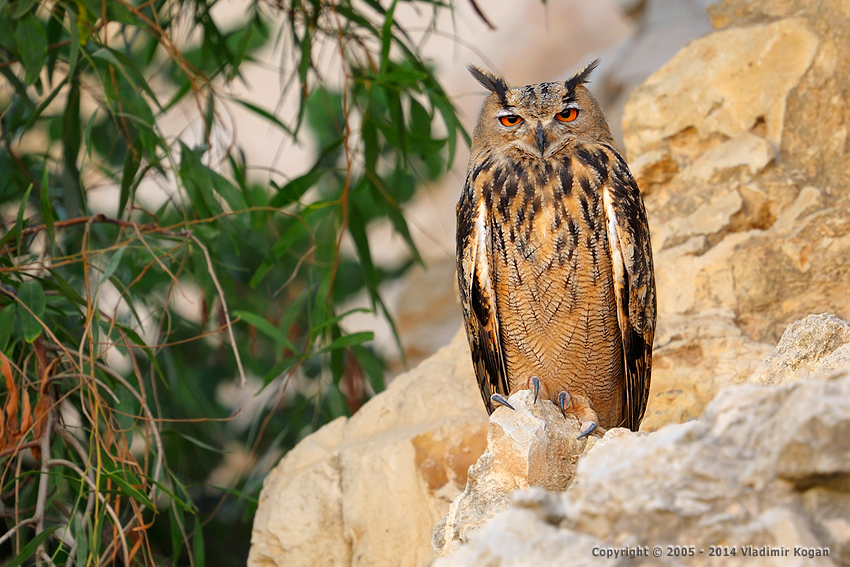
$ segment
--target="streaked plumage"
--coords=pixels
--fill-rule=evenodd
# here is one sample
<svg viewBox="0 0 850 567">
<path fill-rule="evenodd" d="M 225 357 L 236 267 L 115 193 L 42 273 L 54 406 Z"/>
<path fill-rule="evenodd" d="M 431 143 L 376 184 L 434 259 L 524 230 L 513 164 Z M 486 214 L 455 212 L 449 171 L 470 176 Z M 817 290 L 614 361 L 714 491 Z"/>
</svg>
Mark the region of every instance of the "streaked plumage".
<svg viewBox="0 0 850 567">
<path fill-rule="evenodd" d="M 584 85 L 597 62 L 568 80 L 510 89 L 501 78 L 471 66 L 469 71 L 491 93 L 484 105 L 475 130 L 465 185 L 457 209 L 458 281 L 474 368 L 487 411 L 493 412 L 492 394 L 507 395 L 528 387 L 530 378 L 539 376 L 540 395 L 557 403 L 560 392 L 568 392 L 576 403 L 572 411 L 583 421 L 596 417 L 603 428 L 622 426 L 637 430 L 645 412 L 649 392 L 656 299 L 648 225 L 640 191 L 615 145 L 599 106 Z"/>
</svg>

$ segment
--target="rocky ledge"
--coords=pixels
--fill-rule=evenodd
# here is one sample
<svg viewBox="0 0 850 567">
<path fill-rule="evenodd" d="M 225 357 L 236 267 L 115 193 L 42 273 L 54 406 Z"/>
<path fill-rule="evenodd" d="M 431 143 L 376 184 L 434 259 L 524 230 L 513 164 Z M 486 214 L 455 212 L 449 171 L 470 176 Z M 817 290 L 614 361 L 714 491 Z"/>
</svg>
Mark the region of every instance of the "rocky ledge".
<svg viewBox="0 0 850 567">
<path fill-rule="evenodd" d="M 446 519 L 463 516 L 465 529 L 455 531 L 458 550 L 436 561 L 433 567 L 551 565 L 727 565 L 731 553 L 748 557 L 746 565 L 850 565 L 850 324 L 828 315 L 811 316 L 788 327 L 777 348 L 746 384 L 726 386 L 697 420 L 668 426 L 648 435 L 621 429 L 611 430 L 580 459 L 568 489 L 560 493 L 537 488 L 502 495 L 491 485 L 490 508 L 462 496 L 453 503 Z M 498 450 L 478 476 L 499 476 L 499 453 L 513 454 L 529 443 L 517 440 L 518 447 Z M 816 374 L 801 373 L 788 361 L 804 361 Z M 446 526 L 438 524 L 435 540 L 444 544 Z M 504 413 L 517 422 L 528 418 Z M 451 551 L 455 546 L 444 545 L 438 551 Z"/>
</svg>

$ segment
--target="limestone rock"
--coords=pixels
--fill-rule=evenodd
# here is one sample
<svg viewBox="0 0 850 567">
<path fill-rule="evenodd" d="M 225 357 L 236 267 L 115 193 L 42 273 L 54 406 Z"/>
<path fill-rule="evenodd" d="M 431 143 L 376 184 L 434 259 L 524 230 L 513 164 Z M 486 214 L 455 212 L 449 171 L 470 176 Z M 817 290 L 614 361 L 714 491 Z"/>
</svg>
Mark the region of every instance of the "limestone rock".
<svg viewBox="0 0 850 567">
<path fill-rule="evenodd" d="M 833 372 L 850 369 L 850 323 L 829 314 L 813 315 L 789 325 L 776 348 L 767 359 L 763 361 L 749 378 L 749 382 L 760 384 L 784 384 L 798 379 L 802 376 Z"/>
<path fill-rule="evenodd" d="M 487 450 L 470 470 L 465 490 L 452 503 L 447 514 L 435 528 L 432 545 L 439 556 L 451 552 L 481 525 L 507 506 L 511 496 L 515 491 L 533 486 L 539 486 L 552 491 L 564 491 L 573 478 L 579 458 L 592 447 L 597 438 L 593 435 L 577 440 L 581 431 L 578 421 L 572 416 L 564 418 L 557 407 L 549 400 L 539 400 L 535 405 L 531 391 L 521 390 L 510 397 L 509 401 L 516 411 L 503 407 L 497 408 L 491 416 L 487 439 Z"/>
<path fill-rule="evenodd" d="M 847 16 L 846 6 L 837 1 L 805 2 L 790 0 L 723 0 L 709 8 L 714 26 L 724 28 L 690 43 L 635 91 L 625 107 L 624 130 L 629 161 L 644 193 L 653 243 L 658 293 L 658 316 L 651 392 L 644 430 L 698 416 L 722 386 L 746 381 L 790 323 L 810 313 L 831 312 L 850 319 L 850 272 L 847 268 L 850 255 L 850 156 L 847 152 L 848 119 L 840 93 L 850 79 L 850 31 L 841 23 Z"/>
<path fill-rule="evenodd" d="M 767 24 L 727 29 L 693 41 L 639 87 L 626 104 L 623 127 L 627 149 L 637 155 L 651 148 L 654 142 L 694 127 L 700 134 L 719 133 L 731 138 L 747 133 L 760 119 L 766 124 L 766 139 L 778 147 L 782 136 L 787 96 L 811 65 L 819 44 L 817 36 L 808 29 L 803 21 L 788 18 Z"/>
<path fill-rule="evenodd" d="M 569 557 L 580 564 L 592 564 L 601 547 L 648 552 L 629 560 L 629 565 L 721 565 L 737 559 L 749 565 L 850 565 L 850 438 L 850 372 L 827 379 L 806 379 L 780 386 L 737 385 L 725 387 L 700 418 L 689 423 L 670 425 L 646 436 L 623 430 L 613 430 L 581 459 L 573 484 L 563 493 L 530 492 L 518 495 L 507 509 L 480 529 L 459 551 L 435 562 L 435 567 L 493 564 L 505 566 L 558 563 Z M 758 557 L 756 563 L 742 557 L 744 550 L 764 548 L 788 549 L 786 557 Z M 667 546 L 694 546 L 694 555 L 685 559 L 668 555 Z M 737 558 L 710 557 L 710 545 L 736 549 Z M 829 557 L 794 556 L 794 547 L 829 553 Z M 550 550 L 540 543 L 539 533 L 563 546 Z M 662 557 L 656 559 L 651 553 L 653 546 L 662 546 Z"/>
<path fill-rule="evenodd" d="M 372 399 L 350 419 L 339 418 L 308 437 L 291 450 L 266 479 L 255 519 L 248 565 L 252 567 L 334 565 L 341 566 L 427 566 L 434 558 L 429 543 L 434 524 L 447 512 L 450 502 L 465 487 L 467 471 L 483 452 L 488 418 L 472 375 L 467 340 L 459 333 L 452 343 L 412 371 L 395 379 L 384 393 Z"/>
<path fill-rule="evenodd" d="M 600 565 L 600 560 L 592 555 L 592 548 L 604 546 L 603 540 L 584 534 L 558 528 L 559 519 L 562 515 L 560 502 L 552 498 L 552 494 L 538 487 L 533 487 L 515 495 L 511 509 L 507 512 L 499 513 L 478 532 L 473 535 L 472 544 L 464 545 L 446 557 L 438 558 L 432 567 L 474 566 L 497 565 L 504 567 L 522 566 L 565 565 L 580 567 Z M 604 565 L 618 567 L 628 565 L 622 558 L 605 561 Z"/>
<path fill-rule="evenodd" d="M 622 147 L 621 119 L 624 105 L 631 92 L 689 42 L 712 31 L 705 7 L 712 0 L 617 0 L 620 10 L 635 24 L 633 33 L 614 48 L 601 56 L 602 63 L 594 78 L 591 88 L 602 106 L 617 143 Z"/>
</svg>

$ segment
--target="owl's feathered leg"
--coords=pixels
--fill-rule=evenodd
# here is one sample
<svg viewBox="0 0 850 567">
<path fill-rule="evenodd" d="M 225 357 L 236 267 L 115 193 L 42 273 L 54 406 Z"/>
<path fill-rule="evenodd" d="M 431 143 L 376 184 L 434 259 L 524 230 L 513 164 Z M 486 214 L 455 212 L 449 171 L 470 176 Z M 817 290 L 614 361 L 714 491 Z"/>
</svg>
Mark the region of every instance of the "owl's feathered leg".
<svg viewBox="0 0 850 567">
<path fill-rule="evenodd" d="M 496 393 L 491 395 L 490 400 L 494 403 L 504 405 L 512 410 L 516 409 L 510 404 L 506 398 L 499 394 Z"/>
<path fill-rule="evenodd" d="M 559 403 L 563 416 L 566 418 L 567 413 L 574 415 L 578 420 L 581 426 L 581 432 L 577 439 L 581 439 L 594 432 L 601 435 L 605 433 L 605 429 L 598 426 L 599 419 L 595 411 L 591 408 L 588 400 L 583 396 L 578 395 L 572 396 L 568 391 L 561 391 L 558 397 Z"/>
</svg>

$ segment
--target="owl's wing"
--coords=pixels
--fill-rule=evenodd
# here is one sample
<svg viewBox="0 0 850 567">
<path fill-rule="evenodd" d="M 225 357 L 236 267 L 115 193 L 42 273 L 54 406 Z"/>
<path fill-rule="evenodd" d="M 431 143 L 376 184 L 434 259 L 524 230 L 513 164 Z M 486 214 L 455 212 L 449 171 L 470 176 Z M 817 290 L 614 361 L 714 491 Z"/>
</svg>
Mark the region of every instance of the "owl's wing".
<svg viewBox="0 0 850 567">
<path fill-rule="evenodd" d="M 458 279 L 461 301 L 474 369 L 485 406 L 489 415 L 495 408 L 490 396 L 497 394 L 508 397 L 509 388 L 501 340 L 492 268 L 492 249 L 490 216 L 483 202 L 476 202 L 469 186 L 458 205 L 457 217 Z"/>
<path fill-rule="evenodd" d="M 609 177 L 603 188 L 603 199 L 608 239 L 614 274 L 614 287 L 618 319 L 623 342 L 625 377 L 623 425 L 637 431 L 646 409 L 650 386 L 652 347 L 655 327 L 656 297 L 650 237 L 646 215 L 639 189 L 624 163 L 620 161 L 617 168 Z"/>
</svg>

